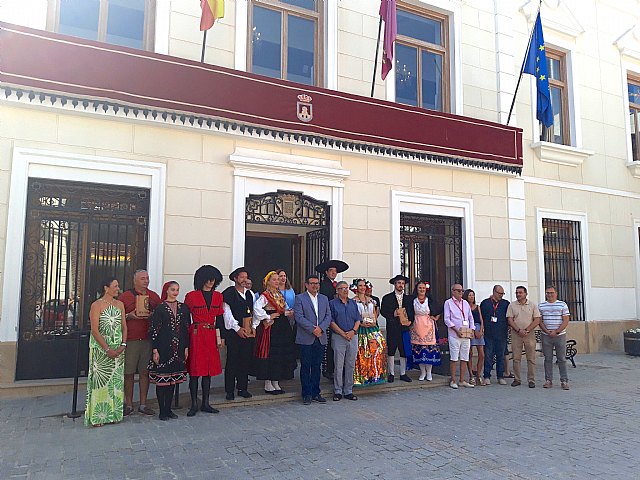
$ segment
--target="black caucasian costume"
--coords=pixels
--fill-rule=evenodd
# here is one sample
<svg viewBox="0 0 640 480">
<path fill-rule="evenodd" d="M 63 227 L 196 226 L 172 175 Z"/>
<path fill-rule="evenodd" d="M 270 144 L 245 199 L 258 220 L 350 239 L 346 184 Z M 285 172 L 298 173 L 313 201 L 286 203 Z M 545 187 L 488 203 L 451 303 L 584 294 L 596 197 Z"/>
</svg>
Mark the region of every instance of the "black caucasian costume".
<svg viewBox="0 0 640 480">
<path fill-rule="evenodd" d="M 239 336 L 237 332 L 239 328 L 243 327 L 243 318 L 253 316 L 253 293 L 245 288 L 243 293 L 239 292 L 234 284 L 223 291 L 223 300 L 228 307 L 233 318 L 229 318 L 225 306 L 225 318 L 224 327 L 221 331 L 222 337 L 226 341 L 227 355 L 225 369 L 225 392 L 232 398 L 236 387 L 240 396 L 248 397 L 248 372 L 253 357 L 254 337 L 243 338 Z M 234 282 L 239 273 L 247 271 L 243 269 L 237 269 L 229 276 Z"/>
</svg>

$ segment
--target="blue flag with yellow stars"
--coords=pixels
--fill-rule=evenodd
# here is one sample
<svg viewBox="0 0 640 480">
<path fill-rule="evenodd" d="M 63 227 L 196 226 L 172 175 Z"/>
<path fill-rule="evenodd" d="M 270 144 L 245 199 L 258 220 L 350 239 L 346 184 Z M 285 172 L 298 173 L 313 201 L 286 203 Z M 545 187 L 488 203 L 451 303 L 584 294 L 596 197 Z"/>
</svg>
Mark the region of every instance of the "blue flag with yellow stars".
<svg viewBox="0 0 640 480">
<path fill-rule="evenodd" d="M 537 97 L 536 117 L 545 127 L 549 127 L 553 125 L 553 116 L 548 78 L 548 72 L 542 26 L 539 12 L 536 20 L 532 37 L 523 70 L 524 73 L 530 74 L 536 77 Z"/>
</svg>

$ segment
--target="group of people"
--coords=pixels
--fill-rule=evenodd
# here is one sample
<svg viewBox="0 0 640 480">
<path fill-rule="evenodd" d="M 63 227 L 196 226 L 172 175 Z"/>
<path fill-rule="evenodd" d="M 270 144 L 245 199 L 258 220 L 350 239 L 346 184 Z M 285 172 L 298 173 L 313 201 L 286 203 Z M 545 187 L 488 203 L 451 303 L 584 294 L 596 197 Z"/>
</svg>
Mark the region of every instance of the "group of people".
<svg viewBox="0 0 640 480">
<path fill-rule="evenodd" d="M 226 401 L 250 397 L 248 376 L 264 381 L 264 392 L 273 396 L 285 393 L 279 382 L 292 379 L 299 360 L 302 403 L 326 402 L 320 391 L 321 373 L 333 380 L 333 401 L 357 400 L 353 387 L 395 382 L 397 355 L 399 360 L 399 380 L 412 382 L 406 371 L 419 367 L 419 381 L 432 381 L 432 366 L 441 364 L 442 354 L 437 325 L 442 317 L 447 328 L 452 388 L 489 385 L 495 357 L 498 384 L 505 384 L 505 357 L 508 329 L 512 331 L 514 387 L 521 384 L 520 367 L 523 346 L 527 360 L 529 387 L 535 387 L 535 328 L 539 326 L 543 333 L 543 350 L 545 357 L 545 389 L 552 386 L 553 349 L 557 355 L 562 389 L 569 389 L 564 352 L 569 312 L 565 303 L 558 300 L 555 287 L 545 289 L 547 301 L 538 306 L 528 301 L 526 287 L 516 288 L 516 303 L 503 299 L 504 289 L 496 284 L 491 297 L 476 305 L 475 293 L 457 284 L 451 287 L 451 296 L 440 309 L 433 302 L 428 281 L 418 281 L 410 294 L 408 277 L 398 275 L 388 281 L 394 289 L 380 300 L 372 294 L 372 284 L 363 278 L 356 279 L 350 284 L 335 278 L 349 268 L 346 263 L 332 259 L 317 266 L 316 272 L 305 277 L 305 292 L 296 295 L 284 270 L 271 271 L 263 278 L 261 293 L 254 293 L 248 270 L 241 266 L 228 275 L 233 284 L 220 293 L 216 289 L 223 279 L 221 272 L 212 265 L 203 265 L 194 273 L 194 288 L 179 302 L 180 286 L 176 281 L 165 282 L 160 296 L 149 289 L 149 274 L 143 269 L 134 273 L 133 288 L 121 293 L 115 277 L 103 281 L 101 296 L 90 307 L 91 328 L 85 424 L 95 426 L 118 422 L 134 412 L 133 401 L 134 374 L 139 374 L 140 403 L 137 410 L 144 415 L 156 415 L 146 404 L 150 382 L 156 385 L 160 421 L 178 417 L 171 408 L 176 385 L 188 379 L 191 401 L 187 417 L 202 412 L 219 413 L 209 402 L 211 377 L 222 373 L 219 347 L 226 345 L 225 384 Z M 386 336 L 381 333 L 378 323 L 379 314 L 386 318 Z M 471 360 L 471 346 L 476 346 L 478 360 L 475 372 Z"/>
</svg>

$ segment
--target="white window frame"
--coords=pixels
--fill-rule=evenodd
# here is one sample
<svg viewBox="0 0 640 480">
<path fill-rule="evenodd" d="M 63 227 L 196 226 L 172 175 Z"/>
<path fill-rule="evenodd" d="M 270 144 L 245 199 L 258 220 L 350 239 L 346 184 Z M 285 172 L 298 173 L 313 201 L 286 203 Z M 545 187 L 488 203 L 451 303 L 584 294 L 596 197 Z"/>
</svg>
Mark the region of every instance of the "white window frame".
<svg viewBox="0 0 640 480">
<path fill-rule="evenodd" d="M 147 267 L 152 283 L 156 285 L 162 285 L 164 241 L 164 222 L 166 179 L 166 168 L 164 164 L 100 156 L 71 154 L 57 151 L 30 149 L 16 147 L 13 152 L 6 245 L 4 264 L 4 278 L 2 292 L 2 312 L 0 324 L 0 342 L 16 342 L 18 338 L 24 243 L 27 206 L 27 190 L 29 178 L 33 177 L 59 180 L 87 182 L 96 179 L 95 183 L 148 188 L 151 192 L 150 198 L 147 260 Z"/>
<path fill-rule="evenodd" d="M 337 70 L 337 50 L 338 22 L 337 18 L 338 12 L 338 0 L 324 0 L 325 13 L 321 16 L 324 20 L 323 57 L 322 57 L 324 76 L 322 86 L 324 88 L 336 90 L 338 77 Z M 248 36 L 249 0 L 236 0 L 235 31 L 235 46 L 234 69 L 246 72 L 248 67 L 247 48 Z"/>
<path fill-rule="evenodd" d="M 474 234 L 473 213 L 473 199 L 451 197 L 392 190 L 391 195 L 391 276 L 400 273 L 401 263 L 400 255 L 401 247 L 401 237 L 400 233 L 401 221 L 401 213 L 409 213 L 460 218 L 462 222 L 463 236 L 463 284 L 469 286 L 476 286 L 475 275 Z"/>
<path fill-rule="evenodd" d="M 462 1 L 458 0 L 419 0 L 416 2 L 411 2 L 418 7 L 433 11 L 447 16 L 448 20 L 449 48 L 449 64 L 450 112 L 446 112 L 463 116 L 463 95 L 461 42 L 462 20 Z M 392 64 L 392 68 L 385 80 L 385 93 L 387 101 L 396 102 L 395 62 L 395 56 Z"/>
<path fill-rule="evenodd" d="M 623 59 L 622 64 L 622 80 L 623 102 L 623 106 L 625 118 L 625 125 L 627 153 L 627 165 L 632 166 L 637 165 L 638 162 L 634 162 L 633 157 L 633 152 L 631 140 L 631 124 L 629 116 L 629 96 L 628 89 L 629 85 L 628 80 L 628 76 L 631 75 L 636 77 L 640 77 L 640 59 L 636 62 L 629 60 Z"/>
<path fill-rule="evenodd" d="M 536 208 L 536 224 L 538 255 L 538 274 L 539 296 L 539 302 L 545 301 L 544 293 L 545 289 L 545 277 L 544 254 L 543 232 L 542 223 L 543 218 L 578 222 L 580 226 L 580 230 L 582 241 L 581 248 L 583 275 L 585 321 L 592 320 L 590 303 L 591 297 L 591 273 L 590 268 L 588 219 L 586 213 L 547 209 L 540 208 Z"/>
<path fill-rule="evenodd" d="M 250 194 L 260 195 L 280 189 L 290 189 L 300 191 L 318 200 L 325 201 L 331 206 L 330 225 L 330 258 L 341 259 L 343 254 L 343 237 L 344 181 L 350 175 L 350 171 L 341 168 L 339 162 L 329 162 L 325 160 L 308 157 L 249 149 L 238 147 L 230 156 L 229 163 L 234 168 L 233 217 L 231 249 L 232 253 L 232 267 L 243 265 L 245 260 L 246 210 L 246 200 Z"/>
</svg>

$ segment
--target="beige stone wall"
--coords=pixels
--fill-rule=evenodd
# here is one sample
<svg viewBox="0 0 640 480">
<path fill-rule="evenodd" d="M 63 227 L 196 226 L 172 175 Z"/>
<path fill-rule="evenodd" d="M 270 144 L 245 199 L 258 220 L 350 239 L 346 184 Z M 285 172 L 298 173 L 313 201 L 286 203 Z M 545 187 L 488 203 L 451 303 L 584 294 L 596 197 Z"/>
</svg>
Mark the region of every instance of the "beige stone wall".
<svg viewBox="0 0 640 480">
<path fill-rule="evenodd" d="M 200 61 L 203 38 L 203 33 L 199 31 L 199 26 L 201 11 L 199 2 L 179 1 L 172 1 L 170 5 L 169 36 L 169 55 L 193 60 Z M 235 0 L 226 0 L 225 5 L 225 16 L 217 21 L 212 29 L 207 32 L 205 62 L 210 64 L 234 68 L 235 36 Z"/>
</svg>

